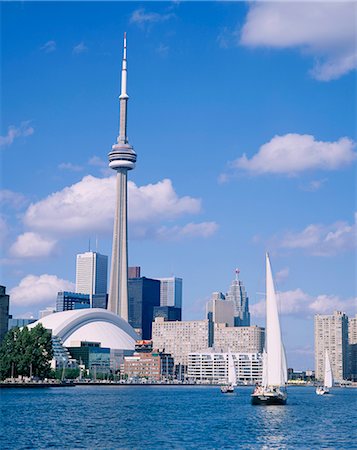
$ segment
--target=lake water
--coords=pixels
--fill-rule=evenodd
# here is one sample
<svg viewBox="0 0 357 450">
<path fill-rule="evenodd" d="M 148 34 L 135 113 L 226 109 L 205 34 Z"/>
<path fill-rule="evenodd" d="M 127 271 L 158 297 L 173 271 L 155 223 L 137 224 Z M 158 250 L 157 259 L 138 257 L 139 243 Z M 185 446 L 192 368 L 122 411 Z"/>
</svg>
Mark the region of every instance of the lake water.
<svg viewBox="0 0 357 450">
<path fill-rule="evenodd" d="M 266 449 L 270 448 L 283 449 L 305 448 L 310 449 L 348 449 L 357 448 L 357 389 L 347 388 L 334 389 L 330 395 L 317 396 L 312 387 L 292 387 L 288 389 L 288 403 L 284 406 L 251 406 L 250 401 L 251 387 L 238 387 L 234 394 L 221 394 L 218 387 L 145 386 L 91 387 L 84 386 L 71 388 L 27 389 L 4 389 L 0 390 L 1 402 L 1 449 L 47 448 L 134 449 L 217 449 L 221 448 Z"/>
</svg>

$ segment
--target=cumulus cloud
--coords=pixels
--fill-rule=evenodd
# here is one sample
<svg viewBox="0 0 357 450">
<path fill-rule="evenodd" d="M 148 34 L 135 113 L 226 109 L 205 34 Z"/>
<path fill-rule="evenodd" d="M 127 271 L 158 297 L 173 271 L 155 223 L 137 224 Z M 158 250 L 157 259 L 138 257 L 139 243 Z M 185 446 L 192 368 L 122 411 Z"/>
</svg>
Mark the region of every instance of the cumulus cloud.
<svg viewBox="0 0 357 450">
<path fill-rule="evenodd" d="M 73 47 L 72 53 L 75 54 L 79 54 L 84 53 L 88 51 L 88 47 L 85 45 L 83 41 Z"/>
<path fill-rule="evenodd" d="M 9 252 L 12 257 L 19 258 L 36 258 L 45 257 L 50 255 L 54 252 L 56 245 L 56 241 L 52 239 L 42 237 L 38 233 L 30 232 L 26 232 L 18 236 L 16 241 L 11 245 Z"/>
<path fill-rule="evenodd" d="M 315 64 L 311 71 L 312 76 L 318 80 L 325 81 L 336 79 L 357 68 L 356 23 L 356 6 L 354 2 L 289 2 L 255 2 L 251 4 L 240 35 L 240 43 L 245 46 L 252 47 L 268 47 L 277 49 L 292 48 L 297 48 L 314 57 Z"/>
<path fill-rule="evenodd" d="M 30 205 L 24 215 L 24 222 L 27 227 L 36 230 L 43 230 L 49 233 L 73 234 L 88 231 L 112 231 L 115 200 L 115 176 L 100 179 L 90 175 L 84 177 L 81 181 L 52 194 L 46 198 Z M 159 224 L 166 220 L 171 220 L 189 214 L 198 214 L 201 209 L 201 200 L 187 196 L 179 197 L 173 188 L 171 180 L 165 179 L 157 183 L 139 187 L 134 182 L 128 181 L 129 220 L 132 224 L 137 225 Z"/>
<path fill-rule="evenodd" d="M 50 53 L 55 51 L 56 49 L 56 42 L 53 40 L 51 40 L 47 42 L 41 47 L 42 48 L 40 49 L 46 53 Z"/>
<path fill-rule="evenodd" d="M 78 172 L 83 170 L 83 167 L 78 165 L 73 164 L 69 162 L 70 163 L 60 163 L 58 166 L 59 169 L 62 170 L 66 170 L 76 172 Z"/>
<path fill-rule="evenodd" d="M 18 285 L 10 290 L 11 302 L 15 305 L 25 306 L 26 305 L 33 305 L 50 304 L 56 302 L 57 292 L 62 291 L 74 291 L 75 287 L 74 283 L 60 278 L 54 275 L 43 274 L 39 276 L 33 275 L 28 275 L 22 279 Z"/>
<path fill-rule="evenodd" d="M 133 24 L 141 25 L 152 24 L 166 21 L 170 19 L 175 16 L 174 14 L 170 12 L 161 14 L 156 12 L 149 12 L 144 10 L 146 9 L 142 8 L 139 8 L 133 12 L 130 18 L 130 23 L 135 23 Z"/>
<path fill-rule="evenodd" d="M 318 141 L 311 135 L 303 135 L 291 133 L 281 136 L 278 135 L 274 137 L 267 143 L 261 146 L 258 152 L 249 160 L 245 154 L 241 157 L 232 163 L 232 167 L 236 169 L 244 170 L 257 175 L 267 173 L 293 175 L 309 170 L 335 170 L 352 163 L 356 158 L 356 153 L 354 152 L 355 144 L 351 139 L 344 137 L 334 142 L 322 141 Z"/>
<path fill-rule="evenodd" d="M 34 132 L 34 128 L 30 126 L 30 122 L 28 121 L 24 121 L 17 127 L 12 125 L 8 127 L 8 131 L 6 135 L 4 136 L 0 136 L 0 147 L 4 146 L 8 146 L 12 144 L 16 138 L 22 137 L 26 137 L 32 135 Z"/>
<path fill-rule="evenodd" d="M 316 314 L 331 314 L 334 310 L 339 310 L 347 313 L 351 313 L 355 310 L 357 298 L 341 299 L 339 296 L 323 294 L 315 297 L 308 294 L 299 288 L 298 289 L 281 292 L 278 292 L 278 302 L 281 315 L 288 315 L 306 317 L 310 317 Z M 265 316 L 266 303 L 264 299 L 259 302 L 251 305 L 250 309 L 252 316 L 261 317 Z"/>
<path fill-rule="evenodd" d="M 289 249 L 300 249 L 305 250 L 314 255 L 321 256 L 328 256 L 336 254 L 356 248 L 357 242 L 357 213 L 355 213 L 355 224 L 350 224 L 344 221 L 336 222 L 330 225 L 314 224 L 310 224 L 303 230 L 299 232 L 289 232 L 277 239 L 277 243 L 278 247 Z"/>
</svg>

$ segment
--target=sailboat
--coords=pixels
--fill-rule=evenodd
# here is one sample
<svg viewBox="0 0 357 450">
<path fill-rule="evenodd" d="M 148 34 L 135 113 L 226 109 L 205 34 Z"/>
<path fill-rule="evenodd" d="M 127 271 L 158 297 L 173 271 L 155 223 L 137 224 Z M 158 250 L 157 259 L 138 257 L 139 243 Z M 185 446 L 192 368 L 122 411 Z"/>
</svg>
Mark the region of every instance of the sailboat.
<svg viewBox="0 0 357 450">
<path fill-rule="evenodd" d="M 270 262 L 269 255 L 266 254 L 266 342 L 264 351 L 262 356 L 263 368 L 262 381 L 261 385 L 257 385 L 251 396 L 252 405 L 282 405 L 286 403 L 287 399 L 287 394 L 285 388 L 287 380 L 287 368 L 285 352 L 282 340 L 281 333 L 276 295 Z"/>
<path fill-rule="evenodd" d="M 328 352 L 329 351 L 325 350 L 325 360 L 324 381 L 324 385 L 322 386 L 318 386 L 316 389 L 316 394 L 318 395 L 322 395 L 330 393 L 329 392 L 329 387 L 330 389 L 333 385 L 333 377 L 332 370 L 329 358 Z"/>
<path fill-rule="evenodd" d="M 231 353 L 229 349 L 228 352 L 228 384 L 222 385 L 221 388 L 221 392 L 224 393 L 232 393 L 234 392 L 234 388 L 237 384 L 236 373 L 236 371 L 232 354 Z"/>
</svg>

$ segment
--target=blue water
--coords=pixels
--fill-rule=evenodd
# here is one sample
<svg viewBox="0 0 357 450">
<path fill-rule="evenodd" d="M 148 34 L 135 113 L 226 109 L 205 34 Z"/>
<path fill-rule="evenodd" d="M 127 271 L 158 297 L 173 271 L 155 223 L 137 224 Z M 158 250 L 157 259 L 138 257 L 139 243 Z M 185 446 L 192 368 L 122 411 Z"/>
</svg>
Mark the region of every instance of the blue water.
<svg viewBox="0 0 357 450">
<path fill-rule="evenodd" d="M 2 389 L 1 394 L 1 449 L 47 448 L 134 449 L 217 449 L 221 448 L 264 449 L 292 449 L 296 448 L 317 449 L 348 449 L 357 448 L 357 389 L 347 388 L 335 389 L 329 396 L 317 396 L 311 387 L 293 387 L 288 389 L 288 403 L 284 406 L 251 406 L 250 401 L 251 388 L 243 387 L 237 388 L 234 394 L 221 394 L 218 387 L 143 386 L 53 388 L 45 389 Z"/>
</svg>

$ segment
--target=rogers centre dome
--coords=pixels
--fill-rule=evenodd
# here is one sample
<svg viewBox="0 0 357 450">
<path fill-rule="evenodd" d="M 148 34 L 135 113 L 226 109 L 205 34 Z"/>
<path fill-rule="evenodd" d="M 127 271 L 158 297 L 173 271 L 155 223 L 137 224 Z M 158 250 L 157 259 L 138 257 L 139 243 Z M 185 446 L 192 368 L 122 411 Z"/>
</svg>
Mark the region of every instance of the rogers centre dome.
<svg viewBox="0 0 357 450">
<path fill-rule="evenodd" d="M 107 310 L 100 308 L 89 308 L 87 309 L 73 310 L 54 313 L 44 317 L 29 325 L 28 327 L 32 328 L 41 323 L 43 327 L 52 331 L 52 335 L 56 336 L 60 338 L 64 346 L 71 346 L 72 341 L 82 341 L 99 342 L 102 347 L 106 347 L 111 349 L 134 350 L 135 346 L 135 340 L 139 339 L 132 327 L 123 319 Z"/>
</svg>

